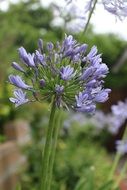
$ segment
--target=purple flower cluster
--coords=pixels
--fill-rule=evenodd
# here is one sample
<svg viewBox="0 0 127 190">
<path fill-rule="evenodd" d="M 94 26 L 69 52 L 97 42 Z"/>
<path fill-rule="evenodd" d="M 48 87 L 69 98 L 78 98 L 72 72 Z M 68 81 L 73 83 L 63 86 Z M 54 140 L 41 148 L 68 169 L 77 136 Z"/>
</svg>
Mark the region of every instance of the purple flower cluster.
<svg viewBox="0 0 127 190">
<path fill-rule="evenodd" d="M 102 61 L 101 54 L 97 54 L 98 52 L 97 47 L 93 46 L 90 51 L 87 50 L 88 46 L 87 44 L 80 44 L 70 35 L 65 37 L 61 45 L 58 41 L 55 46 L 52 42 L 47 43 L 46 49 L 44 53 L 43 43 L 42 40 L 39 40 L 38 45 L 38 50 L 31 54 L 26 51 L 23 47 L 19 48 L 20 64 L 13 62 L 12 66 L 18 71 L 20 72 L 21 76 L 17 75 L 10 75 L 9 78 L 10 83 L 19 89 L 14 90 L 14 94 L 15 98 L 9 98 L 17 106 L 25 103 L 29 101 L 41 101 L 45 99 L 51 101 L 52 97 L 55 97 L 56 106 L 59 107 L 71 108 L 77 111 L 89 113 L 95 113 L 96 103 L 100 103 L 104 102 L 108 99 L 108 95 L 111 89 L 104 89 L 103 85 L 104 83 L 103 79 L 105 78 L 108 72 L 108 67 Z"/>
</svg>

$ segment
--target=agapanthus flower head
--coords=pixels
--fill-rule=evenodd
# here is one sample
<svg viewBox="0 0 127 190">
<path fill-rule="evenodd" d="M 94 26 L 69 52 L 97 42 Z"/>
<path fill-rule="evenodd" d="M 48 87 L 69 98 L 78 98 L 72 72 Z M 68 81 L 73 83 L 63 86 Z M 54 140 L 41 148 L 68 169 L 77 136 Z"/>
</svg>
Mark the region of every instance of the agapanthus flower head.
<svg viewBox="0 0 127 190">
<path fill-rule="evenodd" d="M 47 49 L 44 53 L 43 44 L 40 39 L 38 43 L 39 48 L 34 53 L 30 54 L 26 51 L 23 47 L 19 48 L 19 53 L 22 64 L 20 62 L 21 68 L 16 63 L 17 70 L 21 71 L 22 68 L 24 72 L 21 72 L 20 71 L 21 76 L 15 75 L 10 75 L 9 78 L 10 83 L 21 89 L 25 90 L 25 95 L 28 90 L 29 92 L 29 100 L 41 101 L 45 99 L 50 101 L 54 98 L 57 107 L 61 107 L 70 108 L 81 112 L 94 113 L 95 111 L 97 101 L 98 102 L 105 102 L 108 98 L 108 94 L 110 90 L 103 87 L 104 82 L 102 79 L 107 76 L 108 70 L 106 64 L 102 63 L 101 54 L 97 54 L 98 51 L 96 46 L 92 47 L 88 54 L 87 53 L 88 44 L 79 44 L 70 34 L 69 36 L 65 35 L 65 38 L 61 44 L 57 42 L 57 46 L 50 42 L 46 44 Z M 22 94 L 24 101 L 20 101 L 20 105 L 25 102 L 25 97 L 21 92 L 20 95 Z M 85 60 L 84 64 L 82 64 L 82 60 Z M 12 102 L 17 105 L 16 101 Z M 16 93 L 17 96 L 17 90 Z"/>
</svg>

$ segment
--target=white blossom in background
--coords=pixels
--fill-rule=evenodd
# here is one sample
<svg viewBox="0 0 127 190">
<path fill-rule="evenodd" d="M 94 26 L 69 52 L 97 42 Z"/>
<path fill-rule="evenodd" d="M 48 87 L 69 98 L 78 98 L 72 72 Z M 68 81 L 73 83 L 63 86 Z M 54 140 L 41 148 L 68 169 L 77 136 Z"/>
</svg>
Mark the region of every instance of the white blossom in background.
<svg viewBox="0 0 127 190">
<path fill-rule="evenodd" d="M 84 29 L 88 19 L 88 16 L 94 5 L 95 0 L 65 0 L 66 4 L 66 5 L 63 10 L 64 10 L 63 12 L 66 13 L 71 20 L 67 22 L 66 21 L 65 17 L 62 18 L 65 19 L 66 25 L 66 29 L 75 33 L 77 32 L 77 33 L 83 30 Z M 97 3 L 97 5 L 103 5 L 104 9 L 104 10 L 113 15 L 117 18 L 122 21 L 123 19 L 127 17 L 127 0 L 98 0 Z M 96 8 L 93 13 L 93 14 L 96 13 Z M 101 19 L 101 14 L 100 17 Z M 62 12 L 62 8 L 61 11 Z"/>
<path fill-rule="evenodd" d="M 112 14 L 116 16 L 121 20 L 125 18 L 126 16 L 127 18 L 127 0 L 102 0 L 102 2 L 104 6 L 105 10 L 106 10 Z"/>
<path fill-rule="evenodd" d="M 66 1 L 66 2 L 65 6 L 57 5 L 53 3 L 52 3 L 51 7 L 52 6 L 54 14 L 54 20 L 52 21 L 52 25 L 57 26 L 59 22 L 59 24 L 64 26 L 66 30 L 70 31 L 74 33 L 77 33 L 83 30 L 85 26 L 87 21 L 88 11 L 90 7 L 90 4 L 88 0 L 84 5 L 83 3 L 81 7 L 81 0 L 80 1 L 73 0 L 75 1 Z"/>
</svg>

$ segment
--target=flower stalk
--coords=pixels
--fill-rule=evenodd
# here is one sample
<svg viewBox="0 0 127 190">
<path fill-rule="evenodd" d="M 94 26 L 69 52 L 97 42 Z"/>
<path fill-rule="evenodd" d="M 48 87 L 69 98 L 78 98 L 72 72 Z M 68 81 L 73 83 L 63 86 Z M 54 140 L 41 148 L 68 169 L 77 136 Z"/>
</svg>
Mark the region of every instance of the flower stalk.
<svg viewBox="0 0 127 190">
<path fill-rule="evenodd" d="M 49 122 L 47 133 L 45 145 L 44 150 L 44 156 L 42 161 L 43 163 L 42 162 L 43 168 L 42 175 L 41 190 L 46 190 L 50 189 L 48 181 L 49 174 L 50 168 L 48 168 L 52 165 L 50 165 L 51 159 L 51 154 L 53 139 L 51 138 L 53 138 L 54 122 L 55 115 L 56 109 L 55 102 L 54 99 L 52 105 L 51 110 Z"/>
<path fill-rule="evenodd" d="M 97 0 L 94 0 L 94 3 L 92 8 L 90 12 L 89 13 L 88 19 L 84 29 L 83 34 L 85 34 L 89 25 L 91 17 L 92 17 L 92 15 L 97 3 Z"/>
<path fill-rule="evenodd" d="M 50 161 L 49 165 L 50 164 L 49 169 L 49 173 L 48 184 L 49 182 L 48 189 L 46 190 L 50 190 L 51 186 L 52 178 L 53 168 L 55 159 L 57 144 L 58 137 L 59 133 L 60 125 L 62 117 L 62 112 L 60 111 L 58 111 L 56 115 L 54 124 L 55 126 L 54 125 L 53 140 L 51 152 L 51 156 Z"/>
</svg>

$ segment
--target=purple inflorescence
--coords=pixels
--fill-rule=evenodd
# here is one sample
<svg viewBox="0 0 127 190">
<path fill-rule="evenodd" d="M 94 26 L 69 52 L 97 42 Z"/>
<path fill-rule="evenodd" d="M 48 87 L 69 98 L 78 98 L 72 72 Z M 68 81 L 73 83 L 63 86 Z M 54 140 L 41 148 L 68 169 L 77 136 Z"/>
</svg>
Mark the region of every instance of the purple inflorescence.
<svg viewBox="0 0 127 190">
<path fill-rule="evenodd" d="M 17 106 L 27 102 L 26 101 L 25 97 L 27 91 L 29 91 L 29 100 L 35 101 L 39 100 L 40 101 L 46 99 L 51 102 L 53 96 L 56 102 L 56 106 L 59 107 L 71 108 L 77 111 L 89 113 L 95 113 L 96 103 L 100 102 L 104 102 L 108 99 L 108 95 L 111 89 L 104 89 L 103 85 L 104 83 L 103 78 L 105 78 L 108 72 L 108 67 L 102 61 L 101 54 L 97 54 L 98 51 L 96 46 L 93 46 L 89 52 L 89 54 L 87 49 L 89 45 L 85 44 L 79 44 L 70 34 L 69 36 L 65 35 L 65 38 L 60 46 L 59 41 L 55 46 L 53 43 L 49 42 L 46 47 L 47 50 L 44 53 L 43 45 L 43 41 L 39 40 L 38 44 L 39 48 L 35 52 L 31 54 L 26 51 L 23 47 L 19 48 L 19 54 L 21 62 L 20 64 L 16 63 L 13 63 L 13 67 L 20 72 L 21 76 L 17 75 L 10 75 L 9 78 L 10 83 L 25 91 L 25 95 L 25 96 L 21 93 L 21 90 L 18 92 L 16 90 L 16 97 L 19 103 L 16 101 L 12 101 Z M 19 102 L 21 95 L 23 95 L 23 99 Z M 20 96 L 17 97 L 17 93 L 19 93 L 20 92 Z"/>
</svg>

